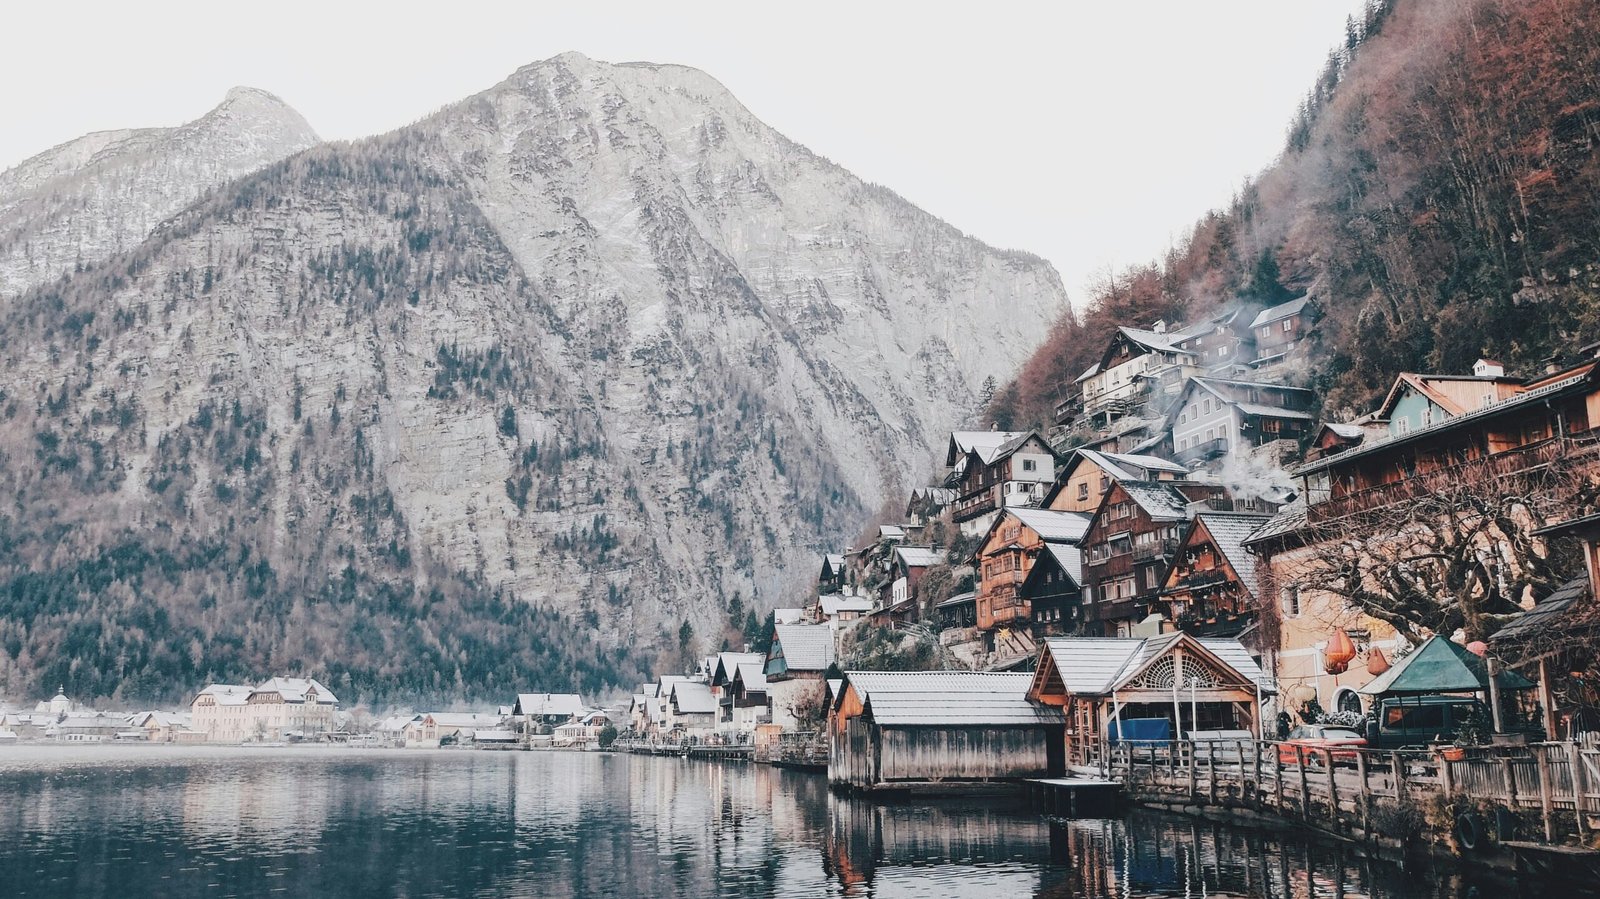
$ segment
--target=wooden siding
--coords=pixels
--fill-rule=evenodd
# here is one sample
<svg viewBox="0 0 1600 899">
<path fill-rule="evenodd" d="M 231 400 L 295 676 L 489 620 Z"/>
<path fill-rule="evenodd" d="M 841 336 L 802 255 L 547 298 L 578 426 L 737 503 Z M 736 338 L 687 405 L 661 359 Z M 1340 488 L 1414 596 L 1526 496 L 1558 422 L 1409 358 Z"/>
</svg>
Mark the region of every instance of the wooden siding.
<svg viewBox="0 0 1600 899">
<path fill-rule="evenodd" d="M 897 782 L 964 781 L 1042 777 L 1050 772 L 1050 744 L 1063 739 L 1060 725 L 1033 725 L 1004 727 L 880 726 L 863 716 L 850 718 L 842 730 L 836 726 L 831 734 L 829 782 L 864 789 Z"/>
</svg>

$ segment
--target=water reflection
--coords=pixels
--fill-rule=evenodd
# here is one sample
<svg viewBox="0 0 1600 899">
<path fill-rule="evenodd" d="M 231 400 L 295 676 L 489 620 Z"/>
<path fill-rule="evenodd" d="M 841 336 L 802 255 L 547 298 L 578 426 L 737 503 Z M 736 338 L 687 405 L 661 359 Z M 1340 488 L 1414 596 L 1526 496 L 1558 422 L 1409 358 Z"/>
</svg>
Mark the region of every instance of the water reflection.
<svg viewBox="0 0 1600 899">
<path fill-rule="evenodd" d="M 624 896 L 1043 897 L 1251 897 L 1255 899 L 1445 899 L 1468 886 L 1449 877 L 1406 875 L 1340 849 L 1145 813 L 1114 821 L 1049 820 L 1013 802 L 878 804 L 830 795 L 822 778 L 763 767 L 596 754 L 319 750 L 258 750 L 157 747 L 19 747 L 0 750 L 0 896 Z"/>
</svg>

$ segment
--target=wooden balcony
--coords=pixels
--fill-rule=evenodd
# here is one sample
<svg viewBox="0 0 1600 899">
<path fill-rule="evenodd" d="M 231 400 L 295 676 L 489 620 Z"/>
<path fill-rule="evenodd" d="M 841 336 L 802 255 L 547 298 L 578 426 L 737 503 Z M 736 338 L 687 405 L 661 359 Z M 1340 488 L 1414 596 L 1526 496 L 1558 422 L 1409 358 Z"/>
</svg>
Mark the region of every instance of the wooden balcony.
<svg viewBox="0 0 1600 899">
<path fill-rule="evenodd" d="M 1171 539 L 1167 539 L 1144 544 L 1137 544 L 1133 547 L 1131 555 L 1134 562 L 1143 562 L 1161 559 L 1168 559 L 1176 555 L 1178 547 L 1178 541 Z"/>
</svg>

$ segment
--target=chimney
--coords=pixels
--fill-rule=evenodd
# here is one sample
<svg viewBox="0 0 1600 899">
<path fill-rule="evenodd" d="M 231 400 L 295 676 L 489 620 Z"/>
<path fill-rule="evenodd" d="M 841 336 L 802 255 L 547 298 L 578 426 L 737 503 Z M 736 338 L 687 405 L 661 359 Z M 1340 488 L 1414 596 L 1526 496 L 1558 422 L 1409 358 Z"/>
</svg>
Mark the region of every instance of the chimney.
<svg viewBox="0 0 1600 899">
<path fill-rule="evenodd" d="M 1556 353 L 1552 353 L 1545 361 L 1544 371 L 1548 375 L 1554 374 L 1561 370 L 1560 355 Z"/>
<path fill-rule="evenodd" d="M 1491 377 L 1498 378 L 1504 376 L 1504 366 L 1497 361 L 1484 358 L 1480 358 L 1473 366 L 1472 370 L 1474 375 L 1478 377 Z"/>
<path fill-rule="evenodd" d="M 1158 320 L 1152 325 L 1151 329 L 1154 333 L 1161 334 L 1165 334 L 1167 330 L 1167 323 L 1163 320 Z"/>
</svg>

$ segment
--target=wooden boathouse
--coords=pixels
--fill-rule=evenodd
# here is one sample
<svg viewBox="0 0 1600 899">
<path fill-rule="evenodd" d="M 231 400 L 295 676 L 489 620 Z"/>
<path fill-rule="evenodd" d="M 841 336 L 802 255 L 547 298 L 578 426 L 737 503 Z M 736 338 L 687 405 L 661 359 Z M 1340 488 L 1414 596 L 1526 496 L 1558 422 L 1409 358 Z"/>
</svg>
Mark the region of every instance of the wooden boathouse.
<svg viewBox="0 0 1600 899">
<path fill-rule="evenodd" d="M 829 717 L 830 738 L 829 779 L 833 786 L 858 790 L 942 792 L 988 783 L 1059 775 L 1065 771 L 1063 721 L 1060 711 L 1028 701 L 1032 674 L 958 671 L 900 672 L 850 672 L 836 693 Z"/>
<path fill-rule="evenodd" d="M 1272 687 L 1246 649 L 1236 640 L 1199 638 L 1180 632 L 1147 638 L 1047 638 L 1027 694 L 1028 700 L 1063 711 L 1065 726 L 1065 752 L 1070 766 L 1097 766 L 1104 760 L 1107 748 L 1128 739 L 1170 741 L 1198 731 L 1239 733 L 1248 739 L 1261 737 L 1259 714 L 1261 696 Z"/>
</svg>

